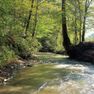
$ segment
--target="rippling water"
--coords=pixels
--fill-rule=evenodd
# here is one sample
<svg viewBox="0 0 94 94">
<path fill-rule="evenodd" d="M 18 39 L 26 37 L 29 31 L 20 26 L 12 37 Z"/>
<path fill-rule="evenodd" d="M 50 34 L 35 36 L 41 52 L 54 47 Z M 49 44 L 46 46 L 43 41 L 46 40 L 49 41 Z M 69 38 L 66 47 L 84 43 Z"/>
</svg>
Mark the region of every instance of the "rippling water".
<svg viewBox="0 0 94 94">
<path fill-rule="evenodd" d="M 93 66 L 89 64 L 89 65 L 86 66 L 82 64 L 58 64 L 53 67 L 56 68 L 71 70 L 69 71 L 71 72 L 62 79 L 61 74 L 58 73 L 57 76 L 58 79 L 49 83 L 48 84 L 48 85 L 41 90 L 40 90 L 39 94 L 94 94 L 94 71 Z M 51 84 L 52 82 L 52 86 Z"/>
<path fill-rule="evenodd" d="M 0 87 L 0 94 L 94 94 L 94 66 L 92 64 L 88 63 L 74 61 L 72 60 L 64 59 L 64 57 L 59 55 L 46 54 L 45 57 L 42 53 L 42 55 L 37 55 L 39 56 L 41 61 L 43 61 L 43 63 L 42 64 L 38 64 L 31 68 L 27 68 L 22 70 L 10 81 L 8 85 Z"/>
</svg>

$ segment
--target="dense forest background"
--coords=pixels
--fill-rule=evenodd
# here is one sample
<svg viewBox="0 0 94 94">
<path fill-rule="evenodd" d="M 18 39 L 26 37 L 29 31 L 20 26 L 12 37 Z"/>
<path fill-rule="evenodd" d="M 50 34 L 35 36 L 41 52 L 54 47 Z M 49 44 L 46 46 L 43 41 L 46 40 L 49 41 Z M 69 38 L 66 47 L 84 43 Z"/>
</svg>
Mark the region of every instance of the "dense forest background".
<svg viewBox="0 0 94 94">
<path fill-rule="evenodd" d="M 0 66 L 2 66 L 11 61 L 20 58 L 27 59 L 31 58 L 33 53 L 35 53 L 39 51 L 45 52 L 46 51 L 58 53 L 58 52 L 62 52 L 64 49 L 63 45 L 62 44 L 63 40 L 62 31 L 62 23 L 65 23 L 63 19 L 62 21 L 62 16 L 64 16 L 66 15 L 66 20 L 68 32 L 68 34 L 70 38 L 73 45 L 76 45 L 84 41 L 90 41 L 94 40 L 92 30 L 93 32 L 94 18 L 93 20 L 94 14 L 94 8 L 93 4 L 94 4 L 93 0 L 66 0 L 65 6 L 65 11 L 63 11 L 62 5 L 64 0 L 0 0 Z M 86 39 L 85 37 L 86 34 Z M 90 36 L 92 37 L 87 37 Z"/>
</svg>

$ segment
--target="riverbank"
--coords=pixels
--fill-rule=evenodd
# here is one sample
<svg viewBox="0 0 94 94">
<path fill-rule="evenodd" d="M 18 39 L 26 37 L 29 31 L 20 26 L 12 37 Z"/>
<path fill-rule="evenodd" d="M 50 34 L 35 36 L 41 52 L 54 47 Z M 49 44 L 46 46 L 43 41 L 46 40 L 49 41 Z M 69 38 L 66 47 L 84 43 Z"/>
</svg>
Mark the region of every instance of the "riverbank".
<svg viewBox="0 0 94 94">
<path fill-rule="evenodd" d="M 24 68 L 28 67 L 32 67 L 33 66 L 33 62 L 31 62 L 24 60 L 16 60 L 14 61 L 15 60 L 11 61 L 7 64 L 1 68 L 0 69 L 0 85 L 3 85 L 7 83 L 7 81 L 8 81 L 13 78 L 18 71 Z"/>
</svg>

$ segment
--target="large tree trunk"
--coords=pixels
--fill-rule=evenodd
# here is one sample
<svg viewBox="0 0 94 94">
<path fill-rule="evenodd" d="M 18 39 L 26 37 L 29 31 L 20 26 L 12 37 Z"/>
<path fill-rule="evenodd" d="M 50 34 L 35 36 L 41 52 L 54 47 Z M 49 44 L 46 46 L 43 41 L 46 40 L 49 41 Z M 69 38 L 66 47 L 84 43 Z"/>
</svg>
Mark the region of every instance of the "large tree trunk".
<svg viewBox="0 0 94 94">
<path fill-rule="evenodd" d="M 66 13 L 65 8 L 65 4 L 66 0 L 62 0 L 62 28 L 63 40 L 63 44 L 66 51 L 68 51 L 71 45 L 71 44 L 70 40 L 68 36 L 67 29 L 66 19 L 66 15 L 65 11 Z"/>
<path fill-rule="evenodd" d="M 70 58 L 78 60 L 85 61 L 93 62 L 94 64 L 94 43 L 89 43 L 91 42 L 86 43 L 85 41 L 85 43 L 81 43 L 77 45 L 72 46 L 74 45 L 72 45 L 68 36 L 67 28 L 66 19 L 66 15 L 65 11 L 66 13 L 65 8 L 65 1 L 67 0 L 62 0 L 62 13 L 63 11 L 62 18 L 62 32 L 63 36 L 62 34 L 63 38 L 63 45 L 66 51 Z"/>
</svg>

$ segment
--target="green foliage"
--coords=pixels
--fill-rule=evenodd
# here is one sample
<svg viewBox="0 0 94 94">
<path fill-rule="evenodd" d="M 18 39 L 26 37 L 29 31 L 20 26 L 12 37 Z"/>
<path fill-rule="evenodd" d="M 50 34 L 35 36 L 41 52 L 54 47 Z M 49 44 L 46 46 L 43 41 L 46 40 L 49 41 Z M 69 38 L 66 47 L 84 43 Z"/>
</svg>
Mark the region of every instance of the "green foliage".
<svg viewBox="0 0 94 94">
<path fill-rule="evenodd" d="M 32 53 L 35 52 L 39 51 L 41 48 L 42 47 L 40 42 L 36 39 L 32 39 L 32 40 L 28 42 L 32 44 L 29 45 L 32 45 L 30 49 Z"/>
<path fill-rule="evenodd" d="M 5 60 L 6 58 L 6 61 L 12 59 L 12 54 L 16 54 L 13 56 L 18 57 L 27 58 L 31 56 L 33 52 L 36 52 L 40 50 L 50 51 L 54 52 L 63 50 L 62 43 L 61 25 L 62 21 L 61 1 L 59 0 L 34 0 L 33 8 L 32 6 L 31 8 L 32 2 L 32 0 L 0 0 L 0 47 L 4 49 L 0 52 L 1 57 L 2 57 L 0 62 L 5 62 Z M 83 18 L 84 12 L 83 14 L 84 8 L 84 2 L 82 1 L 80 1 L 80 4 L 77 3 L 78 0 L 66 0 L 67 4 L 66 5 L 66 14 L 67 22 L 68 32 L 71 38 L 72 42 L 74 42 L 74 39 L 75 35 L 74 31 L 77 30 L 78 33 L 77 34 L 79 37 L 79 32 L 81 32 L 82 27 L 81 29 L 82 23 L 80 27 L 80 15 L 83 23 Z M 28 18 L 30 23 L 28 27 L 27 32 L 24 31 L 26 31 L 26 27 L 28 24 Z M 29 19 L 29 15 L 31 12 L 31 18 Z M 34 37 L 32 37 L 33 33 L 35 33 Z M 79 5 L 80 5 L 80 11 L 79 9 Z M 27 36 L 24 34 L 27 33 Z M 76 17 L 76 21 L 75 23 L 75 19 Z M 77 11 L 74 10 L 76 9 Z M 75 28 L 76 25 L 76 30 Z M 81 12 L 81 16 L 80 14 Z"/>
<path fill-rule="evenodd" d="M 0 67 L 1 67 L 8 63 L 9 61 L 14 60 L 16 59 L 16 55 L 15 55 L 14 51 L 13 51 L 7 46 L 8 47 L 3 46 L 1 47 L 0 48 Z"/>
<path fill-rule="evenodd" d="M 42 45 L 42 49 L 41 47 L 40 51 L 49 52 L 53 52 L 54 50 L 54 44 L 56 44 L 52 41 L 54 40 L 52 40 L 47 37 L 43 37 L 39 39 L 39 40 Z"/>
<path fill-rule="evenodd" d="M 63 49 L 62 44 L 62 40 L 61 33 L 59 32 L 55 32 L 48 34 L 48 36 L 46 36 L 39 38 L 39 42 L 41 43 L 42 47 L 40 50 L 40 51 L 44 51 L 53 52 L 59 51 Z"/>
<path fill-rule="evenodd" d="M 16 35 L 12 34 L 11 36 L 10 32 L 8 36 L 7 34 L 8 37 L 7 44 L 15 53 L 17 55 L 24 59 L 28 59 L 32 57 L 32 53 L 38 51 L 41 46 L 37 40 L 36 39 L 32 39 L 31 36 L 29 36 L 26 38 L 20 37 Z"/>
</svg>

